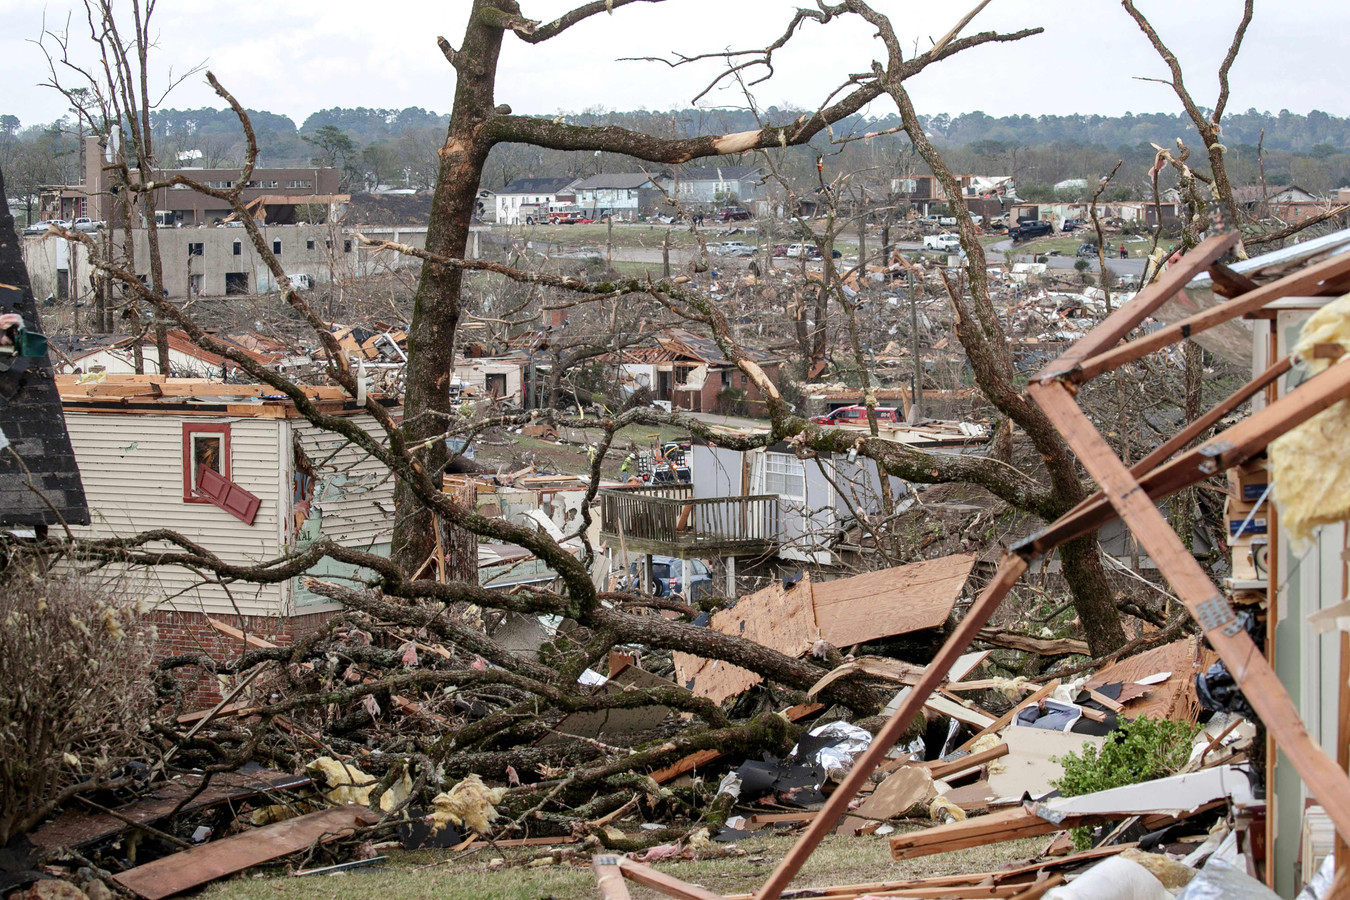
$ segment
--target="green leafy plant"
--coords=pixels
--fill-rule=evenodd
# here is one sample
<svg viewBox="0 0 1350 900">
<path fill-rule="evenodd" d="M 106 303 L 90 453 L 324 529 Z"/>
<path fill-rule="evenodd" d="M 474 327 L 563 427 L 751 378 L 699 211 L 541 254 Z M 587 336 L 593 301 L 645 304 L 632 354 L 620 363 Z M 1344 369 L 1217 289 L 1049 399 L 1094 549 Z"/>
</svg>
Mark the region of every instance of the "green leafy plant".
<svg viewBox="0 0 1350 900">
<path fill-rule="evenodd" d="M 1185 765 L 1190 756 L 1192 741 L 1200 727 L 1193 723 L 1145 717 L 1124 723 L 1109 735 L 1100 750 L 1091 744 L 1083 747 L 1082 754 L 1070 753 L 1054 759 L 1063 766 L 1064 775 L 1051 783 L 1065 796 L 1071 797 L 1147 781 L 1175 774 Z M 1079 850 L 1089 849 L 1092 829 L 1084 827 L 1072 830 L 1075 845 Z"/>
</svg>

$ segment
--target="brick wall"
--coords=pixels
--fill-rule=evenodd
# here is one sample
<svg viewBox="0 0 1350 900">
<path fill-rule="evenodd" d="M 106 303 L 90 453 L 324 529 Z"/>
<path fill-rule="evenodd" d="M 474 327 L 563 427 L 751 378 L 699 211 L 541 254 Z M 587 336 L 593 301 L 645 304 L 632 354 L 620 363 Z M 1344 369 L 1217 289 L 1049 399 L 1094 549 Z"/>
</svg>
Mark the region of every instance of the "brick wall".
<svg viewBox="0 0 1350 900">
<path fill-rule="evenodd" d="M 156 610 L 143 617 L 142 621 L 155 627 L 157 635 L 156 658 L 161 659 L 180 654 L 204 654 L 215 660 L 222 661 L 239 656 L 248 649 L 240 639 L 228 636 L 216 630 L 203 613 L 166 610 Z M 273 644 L 287 647 L 323 626 L 336 613 L 331 611 L 289 617 L 220 615 L 209 617 Z M 189 706 L 205 708 L 219 702 L 221 695 L 217 680 L 203 671 L 190 688 Z M 189 669 L 179 669 L 179 679 L 186 682 L 191 678 Z"/>
</svg>

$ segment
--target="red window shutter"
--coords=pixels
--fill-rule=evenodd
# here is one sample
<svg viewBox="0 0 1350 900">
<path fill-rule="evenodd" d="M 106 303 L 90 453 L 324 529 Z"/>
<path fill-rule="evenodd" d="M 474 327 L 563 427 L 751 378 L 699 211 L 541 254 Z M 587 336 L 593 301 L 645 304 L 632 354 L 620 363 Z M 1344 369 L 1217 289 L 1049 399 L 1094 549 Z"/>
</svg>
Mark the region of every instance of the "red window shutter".
<svg viewBox="0 0 1350 900">
<path fill-rule="evenodd" d="M 260 504 L 260 499 L 215 471 L 203 465 L 198 470 L 196 485 L 197 493 L 215 505 L 248 525 L 252 525 Z"/>
</svg>

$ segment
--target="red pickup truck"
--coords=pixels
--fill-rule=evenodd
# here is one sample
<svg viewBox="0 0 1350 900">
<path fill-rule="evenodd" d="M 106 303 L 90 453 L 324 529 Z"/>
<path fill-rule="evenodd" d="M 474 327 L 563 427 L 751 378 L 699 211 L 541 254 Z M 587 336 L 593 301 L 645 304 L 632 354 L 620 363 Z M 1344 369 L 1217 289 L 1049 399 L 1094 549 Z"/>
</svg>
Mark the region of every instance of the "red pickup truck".
<svg viewBox="0 0 1350 900">
<path fill-rule="evenodd" d="M 810 421 L 815 424 L 832 425 L 867 425 L 867 411 L 864 405 L 854 405 L 836 409 L 827 414 L 811 417 Z M 895 407 L 877 407 L 875 411 L 878 422 L 896 422 L 901 419 Z"/>
</svg>

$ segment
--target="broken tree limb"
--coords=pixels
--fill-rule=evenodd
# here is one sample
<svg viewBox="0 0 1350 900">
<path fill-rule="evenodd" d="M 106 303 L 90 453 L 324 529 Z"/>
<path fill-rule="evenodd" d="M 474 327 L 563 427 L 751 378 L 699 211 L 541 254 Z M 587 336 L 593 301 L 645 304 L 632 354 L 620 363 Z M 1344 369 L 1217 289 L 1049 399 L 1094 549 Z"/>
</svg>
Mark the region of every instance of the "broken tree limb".
<svg viewBox="0 0 1350 900">
<path fill-rule="evenodd" d="M 1042 656 L 1089 655 L 1090 651 L 1087 642 L 1070 638 L 1052 639 L 1044 639 L 986 627 L 978 634 L 978 639 L 993 645 Z"/>
</svg>

